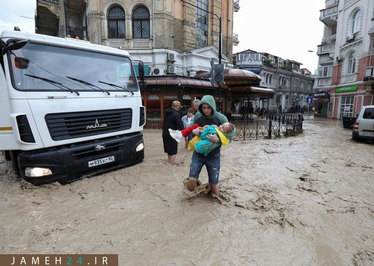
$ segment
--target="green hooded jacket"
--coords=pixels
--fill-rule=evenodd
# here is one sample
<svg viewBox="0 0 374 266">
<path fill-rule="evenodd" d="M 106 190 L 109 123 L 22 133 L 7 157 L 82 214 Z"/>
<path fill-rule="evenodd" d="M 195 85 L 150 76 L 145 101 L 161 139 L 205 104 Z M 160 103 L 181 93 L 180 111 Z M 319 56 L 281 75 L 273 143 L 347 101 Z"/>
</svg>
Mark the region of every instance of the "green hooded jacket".
<svg viewBox="0 0 374 266">
<path fill-rule="evenodd" d="M 216 104 L 213 96 L 209 95 L 205 95 L 201 100 L 199 106 L 199 111 L 195 114 L 194 119 L 194 123 L 196 123 L 200 125 L 200 126 L 211 125 L 216 125 L 218 126 L 228 121 L 227 117 L 216 110 Z M 202 110 L 202 104 L 205 104 L 204 103 L 209 105 L 213 110 L 213 114 L 209 117 L 205 116 Z M 229 133 L 225 133 L 225 136 L 231 141 L 233 137 L 236 133 L 236 129 L 235 126 L 233 131 Z"/>
</svg>

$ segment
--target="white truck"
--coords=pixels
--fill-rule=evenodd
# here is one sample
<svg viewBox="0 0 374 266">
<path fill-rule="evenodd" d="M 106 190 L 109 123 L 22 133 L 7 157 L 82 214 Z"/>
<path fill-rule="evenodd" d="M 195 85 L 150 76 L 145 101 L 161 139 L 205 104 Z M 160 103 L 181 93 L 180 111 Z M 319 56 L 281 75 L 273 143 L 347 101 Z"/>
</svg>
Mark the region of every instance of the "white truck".
<svg viewBox="0 0 374 266">
<path fill-rule="evenodd" d="M 56 181 L 62 184 L 140 162 L 144 159 L 143 127 L 145 123 L 145 109 L 142 105 L 141 95 L 133 64 L 127 51 L 93 44 L 87 41 L 11 31 L 0 30 L 0 149 L 13 164 L 18 175 L 36 185 Z"/>
</svg>

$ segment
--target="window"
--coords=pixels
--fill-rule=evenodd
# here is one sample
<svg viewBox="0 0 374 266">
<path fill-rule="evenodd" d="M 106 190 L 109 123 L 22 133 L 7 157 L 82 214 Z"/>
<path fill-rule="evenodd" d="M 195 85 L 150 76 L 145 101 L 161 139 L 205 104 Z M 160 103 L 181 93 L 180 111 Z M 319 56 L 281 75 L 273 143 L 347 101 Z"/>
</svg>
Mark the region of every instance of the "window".
<svg viewBox="0 0 374 266">
<path fill-rule="evenodd" d="M 364 110 L 363 118 L 366 119 L 374 119 L 374 108 L 366 108 L 365 112 Z"/>
<path fill-rule="evenodd" d="M 13 84 L 16 89 L 23 91 L 94 91 L 102 90 L 107 91 L 117 91 L 122 90 L 131 91 L 138 91 L 135 74 L 130 60 L 128 57 L 113 55 L 92 51 L 86 51 L 64 47 L 41 44 L 29 42 L 28 44 L 19 49 L 9 52 L 8 59 L 11 65 Z M 15 57 L 26 59 L 29 61 L 27 68 L 21 68 L 15 62 Z M 87 86 L 88 82 L 93 86 Z M 87 83 L 83 84 L 80 79 Z"/>
<path fill-rule="evenodd" d="M 318 73 L 318 77 L 331 77 L 332 75 L 332 66 L 321 66 L 320 68 L 319 66 Z"/>
<path fill-rule="evenodd" d="M 150 17 L 148 9 L 142 6 L 137 8 L 133 11 L 133 38 L 150 38 Z"/>
<path fill-rule="evenodd" d="M 109 34 L 109 38 L 125 38 L 125 14 L 124 10 L 120 7 L 114 7 L 109 10 L 108 15 L 108 25 L 109 29 L 108 30 Z"/>
<path fill-rule="evenodd" d="M 360 29 L 361 12 L 359 9 L 358 12 L 357 10 L 353 17 L 352 24 L 352 34 L 353 34 L 359 31 Z"/>
<path fill-rule="evenodd" d="M 351 117 L 353 114 L 353 105 L 354 97 L 352 96 L 348 96 L 346 97 L 341 97 L 341 106 L 340 113 L 342 117 L 344 116 Z"/>
<path fill-rule="evenodd" d="M 207 46 L 208 38 L 208 15 L 209 5 L 209 0 L 197 0 L 196 17 L 196 48 L 199 48 Z"/>
<path fill-rule="evenodd" d="M 351 53 L 348 59 L 348 67 L 347 74 L 353 73 L 355 72 L 356 64 L 356 60 L 353 53 Z"/>
</svg>

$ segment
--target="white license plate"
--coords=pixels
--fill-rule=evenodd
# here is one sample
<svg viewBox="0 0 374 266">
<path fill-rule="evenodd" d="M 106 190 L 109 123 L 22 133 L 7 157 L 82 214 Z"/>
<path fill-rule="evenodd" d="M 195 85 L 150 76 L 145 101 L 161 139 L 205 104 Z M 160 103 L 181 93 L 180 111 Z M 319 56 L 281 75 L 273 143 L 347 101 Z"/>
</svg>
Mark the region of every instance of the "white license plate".
<svg viewBox="0 0 374 266">
<path fill-rule="evenodd" d="M 361 132 L 361 135 L 364 136 L 374 136 L 374 132 Z"/>
<path fill-rule="evenodd" d="M 110 156 L 108 157 L 107 157 L 99 159 L 93 160 L 88 162 L 88 167 L 93 167 L 105 164 L 116 161 L 114 156 Z"/>
</svg>

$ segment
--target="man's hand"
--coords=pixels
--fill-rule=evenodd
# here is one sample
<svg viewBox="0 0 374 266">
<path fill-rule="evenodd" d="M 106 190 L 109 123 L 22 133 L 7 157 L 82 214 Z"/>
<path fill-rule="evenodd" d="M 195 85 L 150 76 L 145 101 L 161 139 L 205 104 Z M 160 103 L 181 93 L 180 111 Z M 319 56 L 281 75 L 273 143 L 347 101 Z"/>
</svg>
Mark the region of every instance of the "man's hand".
<svg viewBox="0 0 374 266">
<path fill-rule="evenodd" d="M 200 128 L 196 128 L 192 130 L 192 133 L 196 136 L 200 136 L 200 135 L 202 131 L 202 129 Z"/>
<path fill-rule="evenodd" d="M 213 142 L 215 143 L 219 142 L 219 139 L 217 135 L 213 134 L 208 134 L 207 136 L 207 140 L 208 139 Z"/>
</svg>

